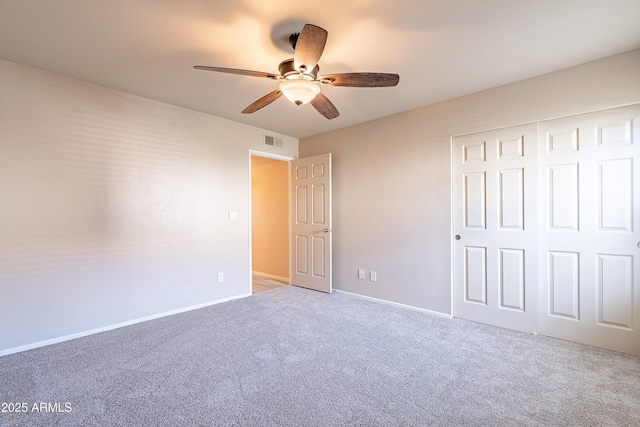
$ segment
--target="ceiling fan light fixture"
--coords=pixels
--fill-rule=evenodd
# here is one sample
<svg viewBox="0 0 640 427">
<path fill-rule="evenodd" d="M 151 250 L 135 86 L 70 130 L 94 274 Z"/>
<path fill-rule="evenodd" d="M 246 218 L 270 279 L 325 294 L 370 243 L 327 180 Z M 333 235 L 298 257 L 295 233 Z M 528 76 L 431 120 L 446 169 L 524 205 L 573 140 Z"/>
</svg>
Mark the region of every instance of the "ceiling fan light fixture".
<svg viewBox="0 0 640 427">
<path fill-rule="evenodd" d="M 295 79 L 291 80 L 286 80 L 281 83 L 279 87 L 280 90 L 288 100 L 297 105 L 302 105 L 311 102 L 320 92 L 320 87 L 315 83 L 311 81 L 303 79 Z"/>
</svg>

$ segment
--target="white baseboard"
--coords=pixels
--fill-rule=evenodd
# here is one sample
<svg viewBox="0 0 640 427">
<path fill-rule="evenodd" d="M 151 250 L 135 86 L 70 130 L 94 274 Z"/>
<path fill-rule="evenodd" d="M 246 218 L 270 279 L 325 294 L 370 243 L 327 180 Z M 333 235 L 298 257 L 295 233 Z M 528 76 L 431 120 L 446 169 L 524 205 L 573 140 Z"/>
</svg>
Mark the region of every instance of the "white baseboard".
<svg viewBox="0 0 640 427">
<path fill-rule="evenodd" d="M 261 272 L 253 271 L 252 270 L 252 274 L 263 277 L 271 279 L 273 279 L 281 281 L 288 283 L 290 283 L 290 279 L 287 277 L 283 277 L 270 274 Z"/>
<path fill-rule="evenodd" d="M 253 293 L 245 293 L 237 296 L 221 299 L 200 304 L 173 310 L 127 321 L 116 324 L 63 336 L 41 341 L 3 350 L 0 350 L 0 357 L 33 349 L 63 342 L 83 337 L 132 325 L 139 323 L 157 319 L 198 309 L 238 299 L 251 296 Z"/>
<path fill-rule="evenodd" d="M 334 289 L 335 292 L 342 293 L 365 299 L 377 302 L 396 306 L 413 310 L 418 311 L 436 316 L 442 318 L 453 319 L 453 316 L 449 314 L 434 311 L 417 307 L 395 302 L 385 300 L 367 296 L 362 295 L 350 292 Z"/>
</svg>

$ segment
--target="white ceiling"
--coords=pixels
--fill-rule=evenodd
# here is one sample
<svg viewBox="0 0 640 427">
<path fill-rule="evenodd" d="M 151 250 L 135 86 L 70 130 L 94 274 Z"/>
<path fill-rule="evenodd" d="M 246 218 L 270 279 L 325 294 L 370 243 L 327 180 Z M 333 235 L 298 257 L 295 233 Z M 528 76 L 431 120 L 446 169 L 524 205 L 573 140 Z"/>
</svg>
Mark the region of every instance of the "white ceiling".
<svg viewBox="0 0 640 427">
<path fill-rule="evenodd" d="M 152 99 L 158 100 L 296 137 L 309 136 L 601 58 L 640 47 L 640 0 L 257 0 L 0 0 L 0 58 Z M 282 98 L 252 115 L 240 114 L 247 105 L 276 88 L 278 83 L 267 79 L 193 70 L 194 64 L 277 72 L 277 64 L 293 55 L 285 40 L 291 32 L 299 32 L 306 21 L 323 27 L 330 33 L 320 64 L 321 74 L 364 71 L 398 73 L 401 81 L 396 88 L 364 88 L 322 87 L 342 115 L 329 121 L 308 105 L 297 107 Z"/>
</svg>

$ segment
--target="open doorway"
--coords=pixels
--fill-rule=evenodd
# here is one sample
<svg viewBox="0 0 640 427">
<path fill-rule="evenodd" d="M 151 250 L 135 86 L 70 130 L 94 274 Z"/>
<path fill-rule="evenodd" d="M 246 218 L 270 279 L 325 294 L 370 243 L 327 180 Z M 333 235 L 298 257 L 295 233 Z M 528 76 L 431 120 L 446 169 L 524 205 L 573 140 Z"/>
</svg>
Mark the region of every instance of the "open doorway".
<svg viewBox="0 0 640 427">
<path fill-rule="evenodd" d="M 251 201 L 251 261 L 252 293 L 271 290 L 290 284 L 290 223 L 289 158 L 273 155 L 268 153 L 250 152 Z"/>
</svg>

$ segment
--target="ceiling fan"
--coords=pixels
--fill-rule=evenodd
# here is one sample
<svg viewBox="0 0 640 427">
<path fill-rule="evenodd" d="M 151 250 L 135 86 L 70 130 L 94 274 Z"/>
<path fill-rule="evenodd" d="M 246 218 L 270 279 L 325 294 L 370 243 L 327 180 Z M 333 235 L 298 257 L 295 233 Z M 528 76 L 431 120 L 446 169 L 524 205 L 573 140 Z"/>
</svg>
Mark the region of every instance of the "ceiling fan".
<svg viewBox="0 0 640 427">
<path fill-rule="evenodd" d="M 340 114 L 332 102 L 320 91 L 320 85 L 355 87 L 385 87 L 396 86 L 399 81 L 399 75 L 395 74 L 367 72 L 330 74 L 318 76 L 319 70 L 318 62 L 323 52 L 326 42 L 328 33 L 325 29 L 311 24 L 305 24 L 301 32 L 292 34 L 288 39 L 294 50 L 294 58 L 282 61 L 278 66 L 279 74 L 239 69 L 195 65 L 195 69 L 265 78 L 281 81 L 278 88 L 253 103 L 241 112 L 247 114 L 253 113 L 268 105 L 283 95 L 293 103 L 299 105 L 310 103 L 321 114 L 328 119 L 337 118 Z"/>
</svg>

